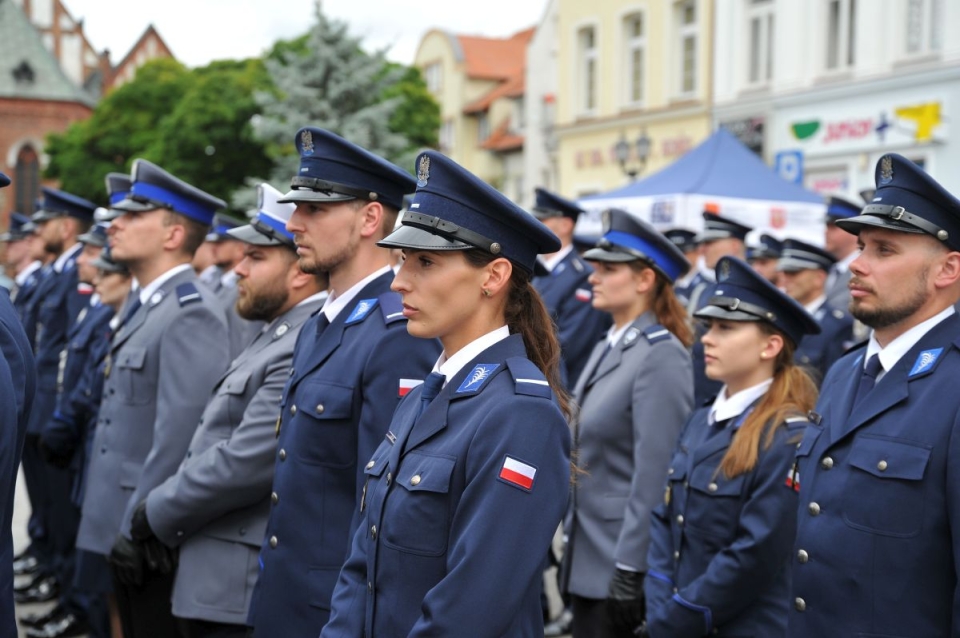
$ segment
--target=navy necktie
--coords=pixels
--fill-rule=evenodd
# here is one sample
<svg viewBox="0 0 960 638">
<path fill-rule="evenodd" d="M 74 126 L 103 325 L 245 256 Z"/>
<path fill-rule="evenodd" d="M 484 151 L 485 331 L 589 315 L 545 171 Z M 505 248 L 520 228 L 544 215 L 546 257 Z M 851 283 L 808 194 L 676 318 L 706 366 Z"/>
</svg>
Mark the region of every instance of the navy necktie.
<svg viewBox="0 0 960 638">
<path fill-rule="evenodd" d="M 142 305 L 142 303 L 139 296 L 136 296 L 130 306 L 125 311 L 122 319 L 118 327 L 125 325 L 136 312 Z"/>
<path fill-rule="evenodd" d="M 860 404 L 874 386 L 877 376 L 882 369 L 882 366 L 878 354 L 874 354 L 868 360 L 861 376 L 853 404 L 853 408 Z"/>
<path fill-rule="evenodd" d="M 325 313 L 321 311 L 318 316 L 317 329 L 316 333 L 318 338 L 330 324 L 330 322 Z"/>
<path fill-rule="evenodd" d="M 428 406 L 439 393 L 443 387 L 446 377 L 442 374 L 433 371 L 424 381 L 422 385 L 421 398 L 421 404 L 418 412 L 417 421 Z"/>
</svg>

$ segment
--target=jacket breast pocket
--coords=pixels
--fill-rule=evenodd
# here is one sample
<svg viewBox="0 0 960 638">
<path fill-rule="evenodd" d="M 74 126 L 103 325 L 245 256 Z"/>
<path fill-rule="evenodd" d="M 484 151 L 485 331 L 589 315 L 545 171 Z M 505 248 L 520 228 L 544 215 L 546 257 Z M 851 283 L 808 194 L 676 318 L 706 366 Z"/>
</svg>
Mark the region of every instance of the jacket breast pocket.
<svg viewBox="0 0 960 638">
<path fill-rule="evenodd" d="M 156 380 L 150 382 L 146 379 L 145 370 L 147 359 L 147 351 L 146 347 L 128 346 L 113 353 L 112 374 L 116 374 L 116 382 L 117 392 L 122 395 L 116 398 L 124 403 L 136 405 L 145 405 L 155 396 Z"/>
<path fill-rule="evenodd" d="M 737 528 L 742 504 L 741 496 L 745 486 L 746 474 L 727 479 L 721 469 L 712 464 L 694 466 L 689 476 L 689 482 L 687 506 L 684 516 L 684 526 L 715 537 L 728 538 L 734 534 Z"/>
<path fill-rule="evenodd" d="M 854 528 L 890 537 L 911 537 L 919 533 L 922 527 L 926 493 L 924 478 L 931 452 L 930 448 L 915 443 L 876 436 L 862 435 L 854 440 L 848 460 L 848 477 L 843 489 L 842 507 L 845 523 Z"/>
<path fill-rule="evenodd" d="M 240 374 L 233 374 L 227 377 L 221 384 L 218 389 L 218 395 L 221 395 L 221 400 L 225 400 L 227 404 L 227 410 L 231 423 L 238 424 L 242 421 L 244 413 L 248 403 L 245 399 L 245 393 L 251 377 L 251 373 L 248 372 Z"/>
<path fill-rule="evenodd" d="M 304 383 L 296 391 L 294 396 L 284 408 L 288 415 L 296 406 L 298 456 L 306 463 L 339 468 L 348 467 L 359 461 L 356 457 L 356 426 L 353 422 L 354 402 L 354 388 L 325 382 Z"/>
<path fill-rule="evenodd" d="M 419 452 L 410 452 L 401 461 L 395 477 L 395 483 L 386 500 L 381 520 L 381 532 L 384 544 L 402 551 L 425 556 L 440 556 L 446 552 L 450 526 L 451 508 L 450 482 L 456 461 L 453 457 L 435 456 Z"/>
</svg>

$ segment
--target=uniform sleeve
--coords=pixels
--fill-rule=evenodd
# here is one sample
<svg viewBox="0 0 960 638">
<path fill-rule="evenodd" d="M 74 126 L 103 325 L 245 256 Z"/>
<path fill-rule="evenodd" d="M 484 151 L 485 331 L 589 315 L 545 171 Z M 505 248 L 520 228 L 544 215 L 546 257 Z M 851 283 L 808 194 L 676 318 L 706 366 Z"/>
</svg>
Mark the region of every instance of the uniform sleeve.
<svg viewBox="0 0 960 638">
<path fill-rule="evenodd" d="M 648 607 L 647 622 L 651 638 L 698 638 L 736 617 L 758 597 L 773 581 L 788 559 L 796 532 L 798 494 L 784 483 L 795 461 L 796 446 L 791 438 L 802 433 L 801 423 L 789 429 L 780 427 L 770 448 L 762 450 L 750 481 L 750 492 L 743 506 L 736 536 L 729 546 L 717 553 L 708 565 L 705 573 L 683 587 L 660 607 Z"/>
<path fill-rule="evenodd" d="M 498 638 L 505 635 L 531 589 L 538 586 L 546 554 L 566 506 L 569 490 L 569 464 L 570 434 L 564 419 L 553 403 L 543 398 L 517 397 L 516 401 L 504 400 L 493 407 L 472 440 L 465 459 L 466 486 L 452 519 L 447 556 L 446 575 L 425 595 L 420 616 L 408 638 L 461 635 L 467 627 L 472 638 Z M 529 492 L 498 478 L 507 455 L 537 469 Z"/>
<path fill-rule="evenodd" d="M 128 535 L 133 510 L 148 495 L 150 491 L 175 473 L 183 460 L 213 386 L 228 364 L 229 343 L 222 317 L 211 312 L 205 305 L 194 304 L 185 308 L 172 320 L 162 336 L 159 346 L 159 361 L 156 409 L 151 450 L 145 460 L 140 479 L 127 504 L 120 532 Z"/>
<path fill-rule="evenodd" d="M 845 315 L 843 319 L 838 319 L 833 331 L 832 336 L 825 349 L 822 365 L 822 377 L 825 377 L 831 366 L 845 354 L 845 350 L 854 341 L 853 330 L 853 320 L 849 315 Z"/>
<path fill-rule="evenodd" d="M 278 411 L 278 401 L 288 377 L 293 355 L 291 350 L 270 363 L 262 383 L 245 408 L 242 419 L 229 438 L 195 455 L 172 476 L 147 496 L 147 517 L 152 529 L 159 539 L 169 546 L 177 546 L 205 525 L 228 512 L 255 504 L 268 495 L 272 484 L 276 443 L 275 427 Z"/>
<path fill-rule="evenodd" d="M 945 484 L 947 515 L 951 536 L 952 551 L 955 573 L 960 573 L 960 411 L 955 418 L 948 446 L 946 480 Z M 960 585 L 955 585 L 953 593 L 953 614 L 951 626 L 955 628 L 960 626 Z"/>
<path fill-rule="evenodd" d="M 633 382 L 632 393 L 633 436 L 634 440 L 633 461 L 634 471 L 623 522 L 614 553 L 614 561 L 646 573 L 650 534 L 649 526 L 652 510 L 662 502 L 664 479 L 682 427 L 689 417 L 693 407 L 692 376 L 692 363 L 686 351 L 671 339 L 653 345 L 645 357 Z"/>
<path fill-rule="evenodd" d="M 366 589 L 368 560 L 366 550 L 366 514 L 362 514 L 360 524 L 354 533 L 347 559 L 340 572 L 338 580 L 332 595 L 330 619 L 321 632 L 320 638 L 331 638 L 363 636 L 366 617 L 367 593 Z"/>
</svg>

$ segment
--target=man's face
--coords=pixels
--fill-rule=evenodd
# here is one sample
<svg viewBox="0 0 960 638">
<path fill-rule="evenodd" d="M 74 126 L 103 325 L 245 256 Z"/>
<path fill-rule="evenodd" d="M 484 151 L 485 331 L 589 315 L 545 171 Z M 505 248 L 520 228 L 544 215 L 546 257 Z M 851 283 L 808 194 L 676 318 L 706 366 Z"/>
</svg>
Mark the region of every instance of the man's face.
<svg viewBox="0 0 960 638">
<path fill-rule="evenodd" d="M 739 239 L 730 237 L 705 242 L 702 244 L 705 266 L 710 269 L 714 269 L 720 258 L 724 256 L 734 256 L 743 259 L 745 252 L 744 242 Z"/>
<path fill-rule="evenodd" d="M 212 248 L 214 263 L 225 272 L 232 270 L 244 257 L 246 245 L 244 243 L 234 239 L 221 239 L 216 242 L 203 242 L 211 244 Z"/>
<path fill-rule="evenodd" d="M 34 233 L 24 240 L 28 246 L 28 250 L 31 260 L 36 260 L 45 261 L 48 255 L 43 239 L 41 238 L 39 234 Z"/>
<path fill-rule="evenodd" d="M 62 235 L 62 227 L 65 221 L 63 217 L 57 217 L 45 221 L 39 222 L 38 227 L 36 232 L 41 238 L 44 249 L 48 252 L 55 255 L 60 255 L 64 249 L 64 241 Z"/>
<path fill-rule="evenodd" d="M 754 270 L 768 281 L 776 286 L 779 286 L 779 271 L 777 270 L 778 260 L 773 258 L 763 257 L 750 260 L 750 265 Z"/>
<path fill-rule="evenodd" d="M 112 258 L 118 263 L 133 264 L 155 258 L 163 254 L 164 250 L 163 244 L 169 228 L 163 225 L 164 213 L 160 208 L 145 212 L 127 212 L 115 219 L 108 230 Z"/>
<path fill-rule="evenodd" d="M 361 208 L 351 201 L 345 202 L 300 202 L 287 224 L 286 229 L 294 234 L 301 271 L 312 274 L 335 271 L 353 257 L 360 243 L 363 220 Z"/>
<path fill-rule="evenodd" d="M 245 245 L 244 256 L 234 269 L 239 277 L 237 284 L 238 295 L 236 305 L 237 312 L 242 318 L 253 321 L 270 321 L 286 310 L 286 306 L 289 298 L 289 287 L 298 270 L 297 259 L 289 248 L 282 246 L 265 246 Z"/>
<path fill-rule="evenodd" d="M 792 271 L 784 271 L 780 273 L 782 285 L 786 294 L 802 305 L 810 304 L 823 294 L 826 273 L 819 269 L 804 269 Z"/>
<path fill-rule="evenodd" d="M 27 258 L 30 252 L 30 239 L 26 238 L 7 242 L 5 246 L 4 257 L 4 265 L 8 267 L 14 267 Z"/>
<path fill-rule="evenodd" d="M 825 229 L 825 240 L 824 247 L 835 259 L 842 260 L 857 249 L 857 236 L 845 231 L 832 222 L 827 222 Z"/>
<path fill-rule="evenodd" d="M 84 244 L 83 248 L 77 259 L 78 278 L 81 283 L 93 284 L 98 270 L 97 268 L 91 265 L 91 262 L 97 258 L 102 253 L 102 247 L 95 246 L 90 244 Z"/>
<path fill-rule="evenodd" d="M 571 218 L 562 216 L 554 216 L 541 220 L 544 225 L 560 238 L 562 242 L 567 243 L 572 236 L 574 227 L 574 222 Z"/>
</svg>

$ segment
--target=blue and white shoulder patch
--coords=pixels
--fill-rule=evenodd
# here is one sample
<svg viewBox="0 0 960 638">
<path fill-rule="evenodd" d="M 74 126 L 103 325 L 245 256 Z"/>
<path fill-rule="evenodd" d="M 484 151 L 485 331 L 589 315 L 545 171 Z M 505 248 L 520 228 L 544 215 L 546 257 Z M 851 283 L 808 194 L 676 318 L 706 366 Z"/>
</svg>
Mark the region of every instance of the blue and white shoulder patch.
<svg viewBox="0 0 960 638">
<path fill-rule="evenodd" d="M 908 375 L 908 378 L 922 374 L 932 372 L 943 351 L 943 347 L 921 351 L 918 356 Z"/>
<path fill-rule="evenodd" d="M 457 390 L 455 394 L 470 393 L 475 393 L 480 391 L 500 365 L 495 363 L 478 364 L 469 372 Z"/>
<path fill-rule="evenodd" d="M 643 330 L 643 334 L 647 340 L 651 344 L 670 339 L 671 332 L 659 324 L 654 324 Z"/>
<path fill-rule="evenodd" d="M 529 360 L 523 357 L 516 357 L 507 360 L 506 364 L 513 378 L 515 385 L 515 393 L 524 395 L 537 396 L 550 399 L 553 394 L 548 382 L 540 369 Z"/>
<path fill-rule="evenodd" d="M 176 294 L 181 307 L 194 302 L 201 301 L 202 297 L 198 289 L 195 284 L 191 282 L 187 282 L 179 285 L 176 289 Z M 150 299 L 151 305 L 156 305 L 160 300 L 154 301 L 156 295 Z"/>
<path fill-rule="evenodd" d="M 373 298 L 371 299 L 364 299 L 357 302 L 352 311 L 346 320 L 344 325 L 350 325 L 362 321 L 370 314 L 372 310 L 376 308 L 379 302 L 379 298 Z"/>
<path fill-rule="evenodd" d="M 386 325 L 399 321 L 405 321 L 406 319 L 403 314 L 403 307 L 402 298 L 398 293 L 392 292 L 387 292 L 378 297 L 380 308 Z"/>
</svg>

